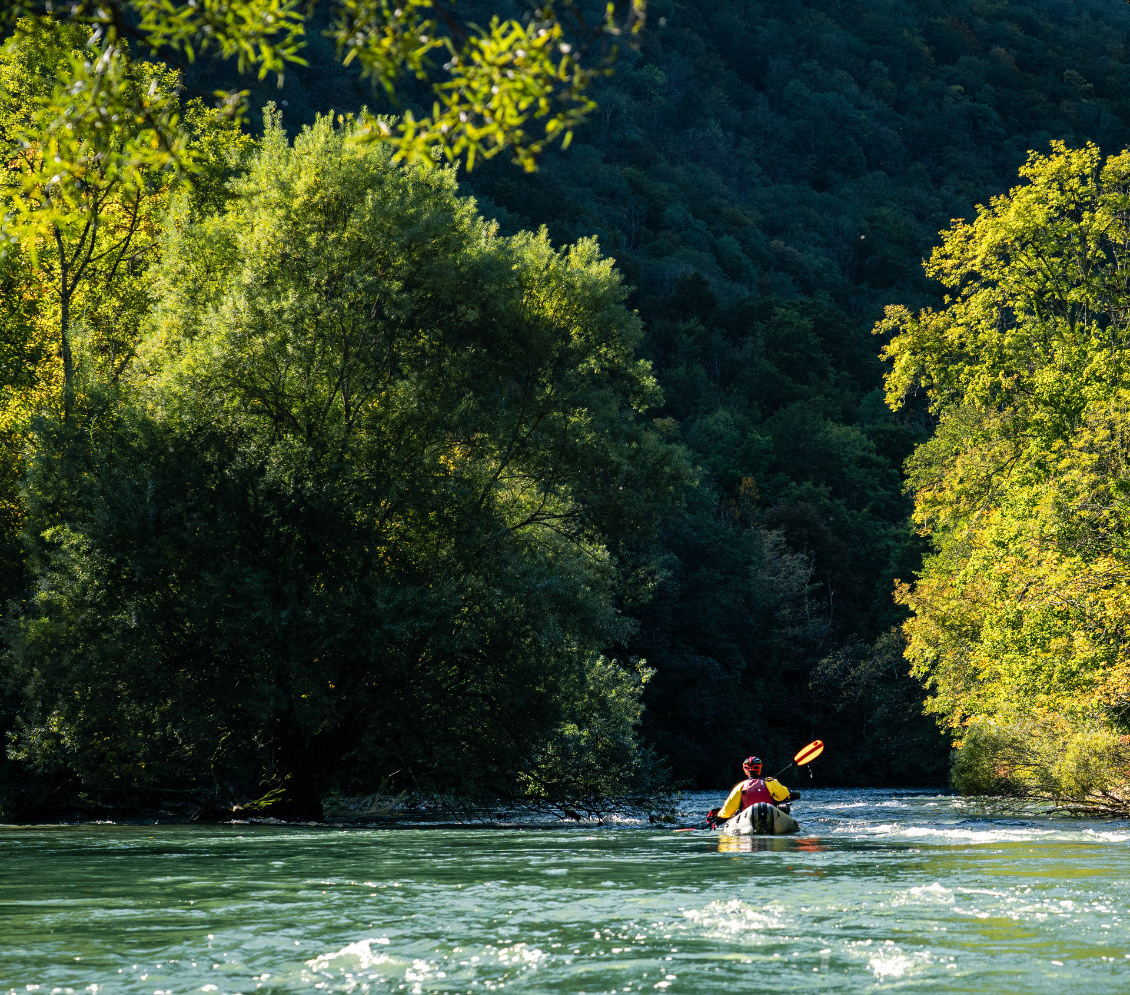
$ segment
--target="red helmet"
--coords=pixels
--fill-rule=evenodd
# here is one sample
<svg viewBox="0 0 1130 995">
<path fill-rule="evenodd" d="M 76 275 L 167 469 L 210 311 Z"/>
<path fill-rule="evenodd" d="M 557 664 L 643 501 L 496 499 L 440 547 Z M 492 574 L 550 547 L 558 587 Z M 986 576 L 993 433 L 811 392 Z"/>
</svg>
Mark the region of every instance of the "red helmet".
<svg viewBox="0 0 1130 995">
<path fill-rule="evenodd" d="M 749 776 L 760 776 L 763 765 L 761 759 L 755 756 L 749 756 L 743 763 L 743 770 Z"/>
</svg>

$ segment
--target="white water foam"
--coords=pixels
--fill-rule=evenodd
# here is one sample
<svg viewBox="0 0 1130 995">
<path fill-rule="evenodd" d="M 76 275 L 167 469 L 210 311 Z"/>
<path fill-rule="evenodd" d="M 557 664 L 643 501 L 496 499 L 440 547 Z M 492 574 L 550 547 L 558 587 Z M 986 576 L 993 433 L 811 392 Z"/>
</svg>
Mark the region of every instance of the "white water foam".
<svg viewBox="0 0 1130 995">
<path fill-rule="evenodd" d="M 1055 830 L 1043 830 L 1032 828 L 993 828 L 989 829 L 955 828 L 940 828 L 889 823 L 871 825 L 852 824 L 834 827 L 831 831 L 836 834 L 864 834 L 873 836 L 896 837 L 911 839 L 934 839 L 976 843 L 1029 842 L 1054 834 Z"/>
<path fill-rule="evenodd" d="M 943 886 L 936 881 L 929 885 L 913 887 L 895 896 L 889 903 L 893 906 L 912 904 L 937 904 L 950 905 L 955 902 L 954 891 Z"/>
<path fill-rule="evenodd" d="M 918 951 L 908 955 L 895 947 L 889 951 L 884 951 L 872 957 L 868 962 L 868 969 L 872 971 L 877 981 L 881 982 L 889 978 L 902 978 L 915 969 L 929 964 L 931 957 L 929 951 Z"/>
<path fill-rule="evenodd" d="M 704 935 L 731 938 L 737 935 L 784 928 L 786 924 L 780 907 L 772 905 L 757 909 L 738 899 L 713 901 L 701 909 L 684 910 L 684 917 L 707 929 Z"/>
<path fill-rule="evenodd" d="M 531 947 L 524 943 L 520 943 L 497 950 L 497 956 L 500 963 L 504 965 L 536 968 L 544 962 L 548 956 L 545 952 L 536 947 Z"/>
<path fill-rule="evenodd" d="M 1098 831 L 1090 829 L 1086 829 L 1083 834 L 1104 842 L 1122 843 L 1130 840 L 1130 832 Z"/>
<path fill-rule="evenodd" d="M 385 936 L 360 940 L 350 944 L 337 951 L 320 955 L 305 962 L 308 967 L 317 972 L 325 971 L 338 960 L 355 959 L 357 970 L 365 970 L 377 965 L 389 962 L 392 958 L 386 952 L 374 953 L 371 949 L 372 945 L 386 946 L 391 942 Z"/>
</svg>

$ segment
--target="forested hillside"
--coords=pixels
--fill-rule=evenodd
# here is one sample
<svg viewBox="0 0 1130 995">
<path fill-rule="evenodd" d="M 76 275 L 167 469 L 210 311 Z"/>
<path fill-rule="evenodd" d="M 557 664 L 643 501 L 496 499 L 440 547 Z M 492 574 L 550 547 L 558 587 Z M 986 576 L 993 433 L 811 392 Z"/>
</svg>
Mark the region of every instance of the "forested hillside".
<svg viewBox="0 0 1130 995">
<path fill-rule="evenodd" d="M 895 578 L 911 579 L 924 548 L 909 524 L 901 464 L 929 431 L 929 415 L 914 403 L 893 417 L 882 402 L 882 364 L 871 328 L 885 303 L 926 304 L 941 296 L 920 265 L 949 221 L 1012 185 L 1029 149 L 1047 150 L 1051 139 L 1118 150 L 1130 142 L 1130 13 L 1122 3 L 835 2 L 705 3 L 653 0 L 640 49 L 622 51 L 617 71 L 599 90 L 600 113 L 564 153 L 549 153 L 531 175 L 499 157 L 462 175 L 463 184 L 507 232 L 544 225 L 557 244 L 595 234 L 635 290 L 630 299 L 646 322 L 643 353 L 655 366 L 672 432 L 690 448 L 703 476 L 685 511 L 668 521 L 650 600 L 626 608 L 641 622 L 630 647 L 658 670 L 646 693 L 645 728 L 680 775 L 704 784 L 727 778 L 732 756 L 752 748 L 787 755 L 789 743 L 818 735 L 836 744 L 823 769 L 837 779 L 915 781 L 944 778 L 948 745 L 918 713 L 921 690 L 904 674 L 900 637 L 888 631 L 904 617 L 891 596 Z M 289 100 L 283 116 L 296 124 L 324 106 L 392 108 L 325 61 L 269 96 Z"/>
<path fill-rule="evenodd" d="M 279 127 L 251 122 L 252 142 L 191 113 L 206 178 L 188 199 L 171 195 L 154 251 L 134 265 L 143 292 L 114 304 L 134 315 L 140 345 L 129 383 L 83 387 L 88 432 L 39 424 L 35 451 L 12 448 L 2 481 L 6 666 L 11 690 L 0 719 L 12 740 L 7 776 L 28 792 L 28 770 L 66 786 L 70 776 L 110 790 L 116 769 L 141 783 L 179 749 L 202 778 L 217 721 L 234 769 L 299 769 L 306 760 L 279 759 L 287 740 L 372 735 L 374 714 L 406 745 L 366 747 L 309 761 L 308 796 L 332 782 L 370 788 L 356 761 L 367 749 L 391 772 L 408 756 L 420 771 L 467 763 L 487 786 L 544 776 L 547 792 L 565 785 L 577 796 L 640 785 L 640 773 L 714 787 L 737 776 L 736 759 L 754 751 L 782 767 L 798 745 L 817 736 L 829 744 L 818 773 L 823 784 L 943 784 L 952 740 L 922 713 L 924 688 L 909 672 L 895 588 L 921 569 L 927 543 L 912 519 L 902 468 L 937 417 L 924 394 L 887 408 L 879 353 L 887 340 L 872 333 L 885 305 L 941 306 L 943 289 L 921 266 L 951 221 L 1012 186 L 1029 150 L 1047 151 L 1052 140 L 1115 152 L 1130 144 L 1130 11 L 1120 2 L 651 2 L 638 45 L 621 44 L 614 72 L 595 86 L 599 109 L 566 149 L 545 151 L 529 173 L 500 155 L 433 187 L 422 178 L 398 188 L 385 158 L 351 165 L 362 193 L 326 164 L 343 154 L 338 132 L 317 114 L 425 107 L 391 103 L 312 32 L 306 59 L 279 88 L 203 59 L 187 69 L 185 98 L 245 85 L 256 107 L 273 101 L 295 146 L 287 153 Z M 269 373 L 286 345 L 288 317 L 279 308 L 333 316 L 335 294 L 385 301 L 377 284 L 351 283 L 368 265 L 364 239 L 392 238 L 379 275 L 403 300 L 382 310 L 385 379 L 363 389 L 397 400 L 354 439 L 345 380 L 331 389 L 311 343 L 303 390 L 334 397 L 327 423 L 311 396 L 282 402 Z M 19 359 L 50 350 L 27 313 L 27 274 L 9 260 L 6 398 L 51 393 L 47 375 L 31 378 Z M 595 433 L 577 450 L 553 449 L 551 423 L 529 418 L 532 386 L 515 372 L 521 348 L 533 348 L 562 425 L 582 425 L 592 407 Z M 532 292 L 545 340 L 519 345 L 521 333 L 480 370 L 475 336 L 488 336 L 480 311 L 496 298 L 502 329 Z M 326 252 L 315 230 L 319 198 L 385 204 L 356 231 L 344 222 L 333 243 L 345 254 L 302 264 L 296 255 Z M 159 703 L 166 692 L 135 640 L 190 662 L 182 714 Z M 136 689 L 132 718 L 76 711 L 67 693 L 76 673 L 93 701 L 114 683 Z M 507 436 L 523 437 L 530 494 L 490 489 Z M 138 723 L 145 746 L 124 738 L 87 770 L 72 757 L 83 735 L 93 743 L 108 725 Z M 546 293 L 577 307 L 593 337 L 556 354 L 562 323 Z M 210 638 L 237 649 L 244 699 L 230 714 L 221 703 L 225 664 Z M 412 341 L 413 321 L 441 326 L 444 300 L 462 323 L 429 346 Z M 442 232 L 452 260 L 430 249 L 408 219 L 419 209 Z M 179 583 L 115 588 L 115 570 L 156 578 L 174 561 Z M 148 534 L 142 496 L 167 488 L 162 528 Z M 405 449 L 374 479 L 357 468 L 403 437 Z M 389 501 L 404 516 L 394 539 L 382 518 L 357 509 Z M 453 746 L 437 749 L 413 727 L 416 713 L 446 732 Z M 343 711 L 340 683 L 381 672 Z M 226 329 L 259 314 L 261 337 L 229 340 Z M 357 586 L 372 549 L 382 549 L 377 587 Z M 165 620 L 208 620 L 197 645 Z M 524 519 L 541 536 L 508 540 L 497 531 Z M 655 759 L 630 744 L 641 693 L 643 736 Z M 472 20 L 521 11 L 469 1 Z M 482 706 L 464 716 L 446 694 L 471 693 Z M 221 523 L 195 551 L 191 537 L 205 520 Z M 186 473 L 196 497 L 178 504 L 176 479 Z M 88 321 L 104 364 L 115 347 Z M 80 551 L 97 552 L 98 576 L 83 573 Z M 600 389 L 584 380 L 593 362 L 609 379 Z M 244 618 L 222 610 L 223 598 L 251 606 Z M 440 446 L 444 425 L 459 412 L 457 436 Z M 274 545 L 242 544 L 241 535 L 274 536 Z M 28 430 L 15 414 L 0 425 L 8 433 Z M 557 547 L 552 514 L 570 523 Z M 344 337 L 342 370 L 358 359 Z M 445 479 L 442 499 L 424 478 Z"/>
</svg>

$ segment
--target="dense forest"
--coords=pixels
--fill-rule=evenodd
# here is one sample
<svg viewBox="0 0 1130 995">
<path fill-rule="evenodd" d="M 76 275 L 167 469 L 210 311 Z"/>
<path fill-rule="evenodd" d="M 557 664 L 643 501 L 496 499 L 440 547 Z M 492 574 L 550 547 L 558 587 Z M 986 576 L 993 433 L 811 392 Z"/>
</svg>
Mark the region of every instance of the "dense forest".
<svg viewBox="0 0 1130 995">
<path fill-rule="evenodd" d="M 402 165 L 326 114 L 425 112 L 423 84 L 402 88 L 398 102 L 342 63 L 318 31 L 281 87 L 239 76 L 233 64 L 200 58 L 177 77 L 154 65 L 154 88 L 180 107 L 198 166 L 191 186 L 148 179 L 129 216 L 130 252 L 114 249 L 71 304 L 75 360 L 55 348 L 64 273 L 44 252 L 5 254 L 2 409 L 3 675 L 1 803 L 12 814 L 180 794 L 310 813 L 327 790 L 437 789 L 453 769 L 476 791 L 581 801 L 675 784 L 713 787 L 736 778 L 736 759 L 755 751 L 779 766 L 808 738 L 829 744 L 817 772 L 822 784 L 945 784 L 953 741 L 970 720 L 1005 713 L 952 676 L 970 668 L 971 621 L 936 621 L 937 605 L 978 599 L 950 580 L 976 504 L 936 527 L 937 469 L 972 427 L 970 405 L 1000 402 L 937 392 L 962 362 L 912 330 L 967 286 L 943 261 L 921 266 L 952 222 L 1014 186 L 1030 151 L 1130 146 L 1130 11 L 1117 2 L 649 2 L 647 26 L 592 89 L 598 107 L 565 149 L 546 148 L 527 172 L 503 154 L 454 171 Z M 1 126 L 12 159 L 30 103 L 66 70 L 66 53 L 28 44 L 17 35 L 3 58 Z M 214 89 L 239 85 L 271 109 L 242 133 L 204 106 Z M 1031 688 L 980 676 L 1013 704 Z M 468 2 L 471 21 L 521 10 Z M 1066 619 L 1048 640 L 1070 641 L 1080 624 Z M 1108 434 L 1098 408 L 1077 415 Z M 987 568 L 974 557 L 960 567 L 975 579 Z"/>
</svg>

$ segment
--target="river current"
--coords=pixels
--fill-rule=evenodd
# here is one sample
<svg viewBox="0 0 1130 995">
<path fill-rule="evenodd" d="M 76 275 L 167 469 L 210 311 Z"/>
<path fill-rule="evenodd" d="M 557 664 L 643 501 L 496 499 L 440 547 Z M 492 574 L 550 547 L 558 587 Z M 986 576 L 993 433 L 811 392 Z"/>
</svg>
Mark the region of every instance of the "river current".
<svg viewBox="0 0 1130 995">
<path fill-rule="evenodd" d="M 1130 993 L 1130 823 L 992 816 L 955 797 L 930 792 L 827 790 L 808 792 L 794 810 L 803 830 L 794 837 L 732 839 L 624 820 L 597 827 L 347 827 L 127 825 L 0 827 L 0 992 L 249 995 L 253 992 L 439 993 L 500 991 L 562 993 L 761 991 L 815 992 Z M 696 814 L 721 801 L 721 795 L 687 795 L 681 808 Z"/>
</svg>

